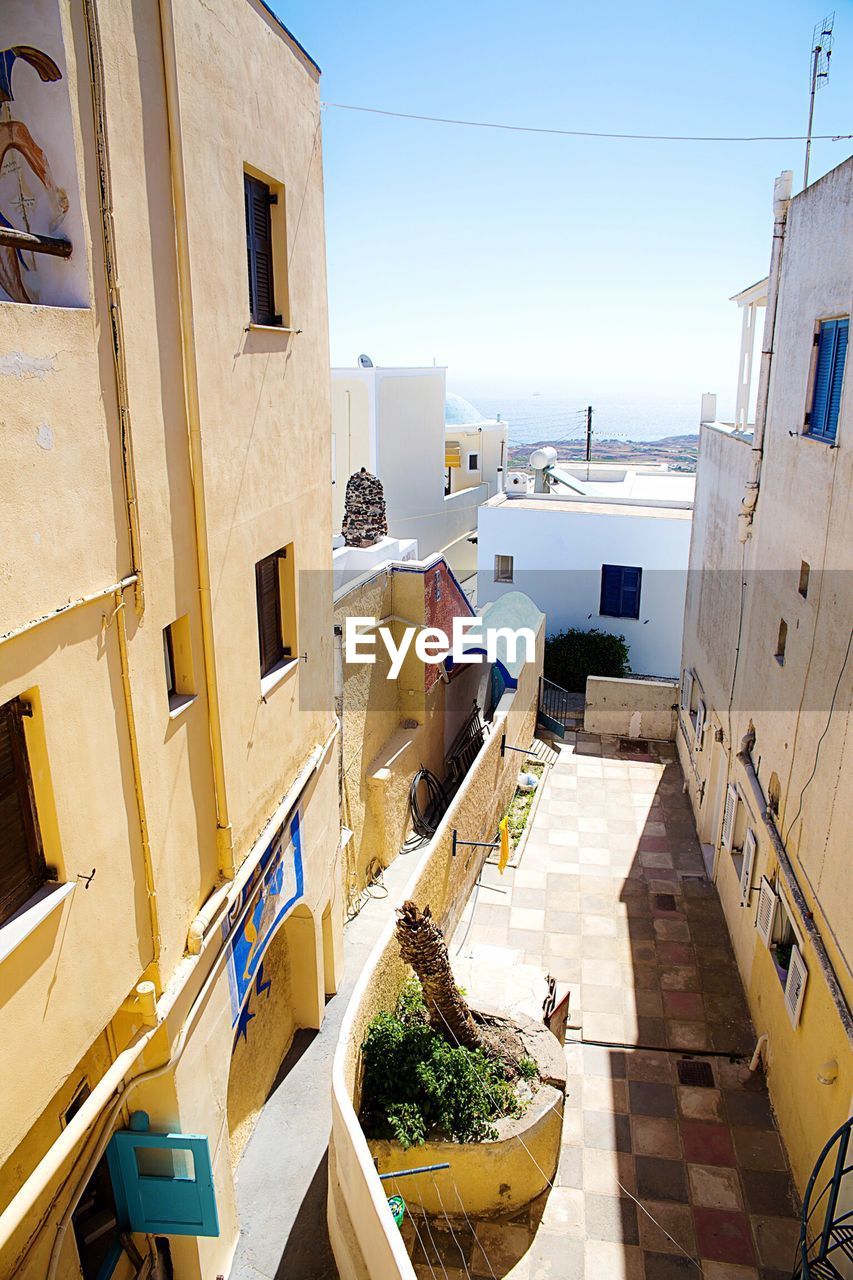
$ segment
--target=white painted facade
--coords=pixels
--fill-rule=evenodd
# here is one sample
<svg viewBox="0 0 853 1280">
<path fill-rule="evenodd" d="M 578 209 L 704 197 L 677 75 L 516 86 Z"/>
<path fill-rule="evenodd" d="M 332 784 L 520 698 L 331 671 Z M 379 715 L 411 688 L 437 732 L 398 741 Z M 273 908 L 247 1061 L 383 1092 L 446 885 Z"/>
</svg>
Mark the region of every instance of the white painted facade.
<svg viewBox="0 0 853 1280">
<path fill-rule="evenodd" d="M 464 575 L 475 572 L 477 554 L 468 539 L 477 527 L 477 507 L 498 491 L 506 444 L 506 424 L 479 419 L 472 409 L 473 422 L 446 425 L 446 369 L 441 367 L 332 369 L 333 495 L 333 528 L 340 531 L 347 479 L 362 466 L 382 479 L 390 537 L 416 540 L 420 556 L 442 552 L 455 571 Z M 460 466 L 446 467 L 449 452 L 460 459 Z M 450 492 L 446 493 L 446 472 L 451 475 Z M 450 397 L 455 406 L 466 403 Z"/>
<path fill-rule="evenodd" d="M 477 596 L 480 605 L 510 590 L 524 591 L 546 615 L 547 636 L 568 628 L 598 629 L 626 637 L 632 672 L 670 678 L 679 670 L 691 526 L 693 477 L 667 473 L 662 469 L 637 469 L 646 475 L 621 467 L 622 478 L 592 482 L 594 471 L 605 472 L 606 467 L 593 467 L 588 493 L 562 497 L 566 490 L 540 494 L 500 494 L 479 510 Z M 641 568 L 639 618 L 602 615 L 602 568 L 605 564 Z M 495 580 L 511 571 L 511 581 Z M 497 557 L 513 557 L 511 566 Z"/>
</svg>

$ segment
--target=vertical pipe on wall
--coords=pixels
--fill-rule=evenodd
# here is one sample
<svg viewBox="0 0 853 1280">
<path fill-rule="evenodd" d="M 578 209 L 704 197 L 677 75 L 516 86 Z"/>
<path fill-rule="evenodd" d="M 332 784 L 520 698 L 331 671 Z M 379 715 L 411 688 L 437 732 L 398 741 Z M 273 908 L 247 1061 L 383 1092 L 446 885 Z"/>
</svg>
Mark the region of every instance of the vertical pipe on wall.
<svg viewBox="0 0 853 1280">
<path fill-rule="evenodd" d="M 121 304 L 117 270 L 111 175 L 107 130 L 102 52 L 96 0 L 83 0 L 83 5 L 89 60 L 99 187 L 99 202 L 102 225 L 105 275 L 108 297 L 117 404 L 120 428 L 122 473 L 132 574 L 136 574 L 135 599 L 137 613 L 141 616 L 144 606 L 141 547 L 138 505 Z"/>
<path fill-rule="evenodd" d="M 158 989 L 162 989 L 159 970 L 161 950 L 161 938 L 157 898 L 142 781 L 142 776 L 130 679 L 126 622 L 124 614 L 124 602 L 121 590 L 115 590 L 113 618 L 116 623 L 119 650 L 121 675 L 128 731 L 136 806 L 141 840 L 147 901 L 153 948 L 152 963 L 155 969 Z"/>
<path fill-rule="evenodd" d="M 216 669 L 202 439 L 201 435 L 199 381 L 194 325 L 187 217 L 187 204 L 173 10 L 171 0 L 158 0 L 163 57 L 177 259 L 181 341 L 198 575 L 204 672 L 207 701 L 217 827 L 217 847 L 220 872 L 229 880 L 235 876 L 233 835 L 228 813 L 222 741 L 221 715 Z"/>
</svg>

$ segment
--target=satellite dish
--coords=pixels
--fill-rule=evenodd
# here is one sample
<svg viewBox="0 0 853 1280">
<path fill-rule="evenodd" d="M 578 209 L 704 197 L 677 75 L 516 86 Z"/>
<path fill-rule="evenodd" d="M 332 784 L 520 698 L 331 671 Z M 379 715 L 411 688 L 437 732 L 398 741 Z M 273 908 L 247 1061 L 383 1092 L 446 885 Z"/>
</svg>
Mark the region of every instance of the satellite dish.
<svg viewBox="0 0 853 1280">
<path fill-rule="evenodd" d="M 360 368 L 367 369 L 374 367 L 373 362 L 369 356 L 365 354 L 361 354 L 358 358 L 358 364 Z"/>
</svg>

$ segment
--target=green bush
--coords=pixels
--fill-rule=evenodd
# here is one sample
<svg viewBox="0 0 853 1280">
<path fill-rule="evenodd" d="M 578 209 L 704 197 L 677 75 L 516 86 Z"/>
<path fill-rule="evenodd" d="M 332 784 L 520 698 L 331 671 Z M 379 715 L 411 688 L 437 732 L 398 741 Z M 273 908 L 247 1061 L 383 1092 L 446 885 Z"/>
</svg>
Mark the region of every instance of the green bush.
<svg viewBox="0 0 853 1280">
<path fill-rule="evenodd" d="M 594 628 L 589 630 L 569 629 L 546 638 L 544 656 L 544 677 L 569 691 L 585 692 L 587 676 L 591 675 L 615 677 L 625 677 L 629 672 L 629 648 L 624 636 L 611 634 Z"/>
<path fill-rule="evenodd" d="M 367 1136 L 396 1139 L 405 1148 L 419 1145 L 436 1132 L 462 1143 L 496 1137 L 493 1121 L 504 1115 L 518 1115 L 521 1108 L 511 1085 L 506 1081 L 501 1064 L 481 1051 L 452 1046 L 430 1028 L 419 982 L 413 978 L 404 988 L 394 1013 L 380 1013 L 371 1020 L 361 1048 L 364 1068 L 361 1122 Z"/>
</svg>

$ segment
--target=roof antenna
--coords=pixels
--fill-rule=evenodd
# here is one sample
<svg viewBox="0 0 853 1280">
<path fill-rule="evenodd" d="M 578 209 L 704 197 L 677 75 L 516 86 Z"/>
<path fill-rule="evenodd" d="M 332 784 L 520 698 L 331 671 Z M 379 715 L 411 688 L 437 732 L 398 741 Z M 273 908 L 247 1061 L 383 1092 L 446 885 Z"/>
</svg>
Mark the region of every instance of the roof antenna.
<svg viewBox="0 0 853 1280">
<path fill-rule="evenodd" d="M 803 189 L 808 186 L 808 179 L 815 99 L 816 91 L 826 83 L 829 73 L 833 42 L 833 31 L 835 11 L 814 26 L 812 41 L 810 83 L 810 102 L 805 157 Z"/>
</svg>

